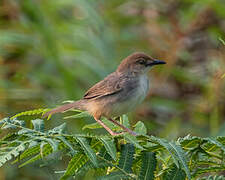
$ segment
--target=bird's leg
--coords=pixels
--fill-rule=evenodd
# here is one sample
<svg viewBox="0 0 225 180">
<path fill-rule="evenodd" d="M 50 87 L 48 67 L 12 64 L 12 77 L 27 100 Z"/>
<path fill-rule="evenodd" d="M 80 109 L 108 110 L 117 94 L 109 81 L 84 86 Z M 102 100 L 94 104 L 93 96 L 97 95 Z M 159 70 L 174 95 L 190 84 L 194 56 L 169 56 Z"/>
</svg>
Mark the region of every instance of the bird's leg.
<svg viewBox="0 0 225 180">
<path fill-rule="evenodd" d="M 120 127 L 127 132 L 134 136 L 138 135 L 133 131 L 128 128 L 127 128 L 115 120 L 114 120 L 111 118 L 109 118 L 109 120 Z"/>
<path fill-rule="evenodd" d="M 123 131 L 122 133 L 118 133 L 114 132 L 99 119 L 101 118 L 98 118 L 94 117 L 95 120 L 109 132 L 112 136 L 119 135 L 123 134 Z"/>
</svg>

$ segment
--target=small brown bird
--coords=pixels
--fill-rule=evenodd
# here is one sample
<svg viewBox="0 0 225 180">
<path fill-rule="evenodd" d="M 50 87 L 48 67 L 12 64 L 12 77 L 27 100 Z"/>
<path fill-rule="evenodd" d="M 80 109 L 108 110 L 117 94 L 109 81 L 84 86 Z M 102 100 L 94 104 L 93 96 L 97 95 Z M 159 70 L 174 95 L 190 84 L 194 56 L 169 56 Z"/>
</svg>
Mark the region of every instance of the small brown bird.
<svg viewBox="0 0 225 180">
<path fill-rule="evenodd" d="M 143 101 L 147 94 L 149 89 L 149 82 L 147 74 L 148 70 L 154 65 L 165 64 L 164 61 L 154 59 L 144 53 L 136 52 L 124 59 L 118 67 L 116 71 L 110 74 L 104 79 L 96 84 L 88 90 L 85 94 L 83 98 L 75 102 L 63 105 L 51 110 L 43 115 L 45 117 L 60 112 L 64 112 L 73 108 L 76 109 L 87 111 L 92 115 L 97 122 L 101 125 L 112 135 L 122 134 L 114 132 L 99 119 L 103 116 L 109 120 L 120 127 L 125 131 L 133 135 L 137 134 L 124 126 L 112 118 L 122 116 L 120 115 L 125 114 L 132 110 Z"/>
</svg>

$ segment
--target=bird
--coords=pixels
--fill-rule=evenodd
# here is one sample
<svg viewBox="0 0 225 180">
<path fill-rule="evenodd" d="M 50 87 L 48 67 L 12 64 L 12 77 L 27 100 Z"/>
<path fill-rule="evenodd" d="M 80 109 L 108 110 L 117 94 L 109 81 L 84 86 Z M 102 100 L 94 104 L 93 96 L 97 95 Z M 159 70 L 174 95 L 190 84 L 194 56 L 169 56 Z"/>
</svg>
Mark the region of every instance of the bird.
<svg viewBox="0 0 225 180">
<path fill-rule="evenodd" d="M 90 88 L 84 95 L 81 99 L 55 108 L 45 113 L 43 116 L 47 117 L 56 113 L 59 113 L 67 111 L 71 109 L 76 109 L 86 111 L 103 127 L 113 136 L 119 135 L 125 132 L 127 132 L 134 136 L 138 135 L 133 131 L 115 120 L 116 118 L 133 110 L 145 99 L 149 90 L 149 83 L 148 72 L 153 66 L 162 64 L 166 64 L 166 62 L 161 60 L 155 59 L 145 53 L 141 52 L 135 52 L 130 55 L 124 59 L 122 61 L 115 71 L 110 74 Z M 105 124 L 101 121 L 101 117 L 105 117 L 110 121 L 124 130 L 123 132 L 115 132 L 112 130 Z"/>
</svg>

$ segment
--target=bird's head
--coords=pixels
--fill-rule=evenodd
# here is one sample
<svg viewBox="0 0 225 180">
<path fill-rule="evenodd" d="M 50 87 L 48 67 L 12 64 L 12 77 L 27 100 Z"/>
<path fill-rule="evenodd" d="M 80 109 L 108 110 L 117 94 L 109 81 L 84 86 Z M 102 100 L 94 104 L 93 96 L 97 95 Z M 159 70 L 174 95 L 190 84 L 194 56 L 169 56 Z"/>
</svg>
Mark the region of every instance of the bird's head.
<svg viewBox="0 0 225 180">
<path fill-rule="evenodd" d="M 140 52 L 137 52 L 132 54 L 123 60 L 119 66 L 118 65 L 117 71 L 123 73 L 129 72 L 133 73 L 138 73 L 140 74 L 147 73 L 149 69 L 153 66 L 161 64 L 166 64 L 166 62 L 159 60 L 153 58 L 144 53 Z"/>
</svg>

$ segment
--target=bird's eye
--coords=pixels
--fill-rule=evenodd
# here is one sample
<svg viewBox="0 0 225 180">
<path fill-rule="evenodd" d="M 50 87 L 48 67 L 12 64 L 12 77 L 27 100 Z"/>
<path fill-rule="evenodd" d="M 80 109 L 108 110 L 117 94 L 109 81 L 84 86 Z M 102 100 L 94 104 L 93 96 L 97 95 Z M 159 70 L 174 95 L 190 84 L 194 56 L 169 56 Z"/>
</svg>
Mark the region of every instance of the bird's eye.
<svg viewBox="0 0 225 180">
<path fill-rule="evenodd" d="M 139 59 L 137 62 L 138 64 L 145 65 L 146 63 L 145 59 Z"/>
</svg>

